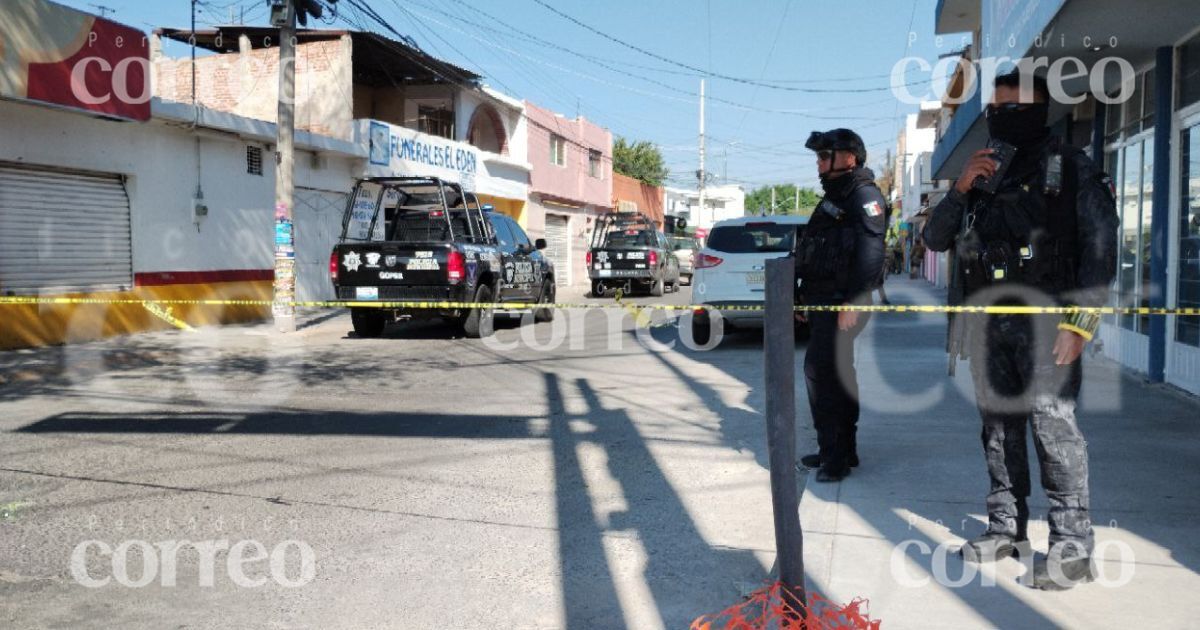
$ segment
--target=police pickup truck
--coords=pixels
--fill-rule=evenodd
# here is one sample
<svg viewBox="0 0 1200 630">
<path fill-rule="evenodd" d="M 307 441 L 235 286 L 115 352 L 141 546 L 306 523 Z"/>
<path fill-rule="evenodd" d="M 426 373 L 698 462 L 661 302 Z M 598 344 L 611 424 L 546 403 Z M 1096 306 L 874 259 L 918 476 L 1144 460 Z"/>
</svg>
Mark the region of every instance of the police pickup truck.
<svg viewBox="0 0 1200 630">
<path fill-rule="evenodd" d="M 594 230 L 591 245 L 586 257 L 586 264 L 592 284 L 592 297 L 602 297 L 610 290 L 620 289 L 628 295 L 635 287 L 648 290 L 651 295 L 660 296 L 667 291 L 678 291 L 681 283 L 679 263 L 667 238 L 649 218 L 637 213 L 615 213 L 600 217 Z"/>
<path fill-rule="evenodd" d="M 358 180 L 343 218 L 341 238 L 330 254 L 329 270 L 337 299 L 350 307 L 353 328 L 358 337 L 378 337 L 388 322 L 419 318 L 441 318 L 458 327 L 467 338 L 491 335 L 494 309 L 486 307 L 382 308 L 365 304 L 370 302 L 553 303 L 555 298 L 554 268 L 540 250 L 546 245 L 542 238 L 532 244 L 522 228 L 509 217 L 494 212 L 457 184 L 433 178 L 387 177 Z M 552 308 L 534 308 L 535 321 L 549 321 L 554 317 Z"/>
</svg>

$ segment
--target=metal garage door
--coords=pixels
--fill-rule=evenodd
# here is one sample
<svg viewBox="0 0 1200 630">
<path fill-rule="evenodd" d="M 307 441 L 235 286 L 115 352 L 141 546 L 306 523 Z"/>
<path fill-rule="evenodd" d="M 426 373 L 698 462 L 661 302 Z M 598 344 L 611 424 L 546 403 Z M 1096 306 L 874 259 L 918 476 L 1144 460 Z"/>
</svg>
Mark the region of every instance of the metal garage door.
<svg viewBox="0 0 1200 630">
<path fill-rule="evenodd" d="M 297 301 L 321 301 L 335 299 L 328 271 L 329 253 L 340 235 L 342 219 L 348 197 L 348 193 L 344 193 L 296 187 L 294 198 L 294 211 L 297 293 Z"/>
<path fill-rule="evenodd" d="M 122 176 L 0 162 L 0 293 L 21 295 L 99 290 L 126 290 L 132 286 L 130 207 Z"/>
<path fill-rule="evenodd" d="M 555 266 L 556 282 L 557 286 L 565 286 L 569 284 L 571 271 L 569 245 L 569 218 L 560 215 L 546 214 L 545 221 L 547 247 L 545 253 Z"/>
</svg>

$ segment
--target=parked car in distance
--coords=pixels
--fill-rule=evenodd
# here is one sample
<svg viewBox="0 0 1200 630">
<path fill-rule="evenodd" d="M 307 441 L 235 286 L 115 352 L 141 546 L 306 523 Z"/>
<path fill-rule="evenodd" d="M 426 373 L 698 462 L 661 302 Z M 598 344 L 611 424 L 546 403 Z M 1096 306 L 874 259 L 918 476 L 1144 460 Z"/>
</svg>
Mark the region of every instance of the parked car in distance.
<svg viewBox="0 0 1200 630">
<path fill-rule="evenodd" d="M 691 284 L 694 271 L 694 259 L 695 253 L 702 247 L 697 239 L 692 237 L 682 236 L 670 236 L 669 239 L 674 253 L 679 261 L 680 273 L 681 279 L 686 278 L 689 285 Z"/>
<path fill-rule="evenodd" d="M 720 221 L 710 230 L 706 245 L 695 254 L 692 282 L 693 302 L 707 308 L 696 313 L 693 322 L 693 339 L 698 344 L 707 344 L 711 334 L 712 320 L 708 311 L 718 311 L 726 331 L 735 328 L 762 328 L 763 317 L 762 310 L 734 310 L 721 307 L 763 306 L 764 302 L 766 260 L 788 256 L 793 250 L 798 233 L 808 221 L 806 216 L 783 215 L 762 217 L 744 217 Z"/>
</svg>

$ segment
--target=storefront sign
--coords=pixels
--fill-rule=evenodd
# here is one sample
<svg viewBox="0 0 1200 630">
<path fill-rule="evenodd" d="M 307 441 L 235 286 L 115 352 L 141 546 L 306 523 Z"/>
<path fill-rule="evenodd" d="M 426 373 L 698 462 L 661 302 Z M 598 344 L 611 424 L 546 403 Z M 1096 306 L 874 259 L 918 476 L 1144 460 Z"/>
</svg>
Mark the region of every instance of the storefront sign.
<svg viewBox="0 0 1200 630">
<path fill-rule="evenodd" d="M 528 194 L 528 173 L 510 165 L 493 163 L 499 156 L 483 151 L 469 144 L 427 134 L 403 127 L 377 121 L 364 121 L 358 129 L 359 141 L 368 145 L 369 160 L 366 176 L 403 176 L 434 177 L 461 184 L 465 190 L 491 196 L 524 201 Z"/>
<path fill-rule="evenodd" d="M 466 180 L 473 180 L 480 163 L 479 150 L 470 145 L 440 138 L 408 129 L 374 121 L 370 121 L 369 146 L 370 165 L 377 167 L 385 167 L 395 174 L 436 176 L 445 179 L 466 184 Z"/>
<path fill-rule="evenodd" d="M 42 0 L 0 1 L 0 97 L 48 103 L 113 117 L 143 121 L 150 119 L 151 90 L 148 40 L 141 31 L 70 8 Z"/>
</svg>

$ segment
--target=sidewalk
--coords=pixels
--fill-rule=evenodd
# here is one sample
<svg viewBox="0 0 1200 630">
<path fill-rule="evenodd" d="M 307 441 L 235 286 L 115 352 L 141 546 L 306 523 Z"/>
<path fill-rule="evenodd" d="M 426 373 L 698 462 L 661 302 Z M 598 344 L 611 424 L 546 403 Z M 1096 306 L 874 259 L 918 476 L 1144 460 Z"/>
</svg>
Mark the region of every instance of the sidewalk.
<svg viewBox="0 0 1200 630">
<path fill-rule="evenodd" d="M 862 465 L 840 484 L 820 484 L 809 474 L 801 504 L 808 587 L 840 602 L 866 597 L 872 619 L 882 619 L 884 628 L 1036 628 L 1197 627 L 1196 615 L 1187 608 L 1200 588 L 1200 547 L 1195 520 L 1200 507 L 1200 400 L 1168 387 L 1148 384 L 1102 357 L 1085 356 L 1085 380 L 1078 418 L 1089 445 L 1092 510 L 1101 580 L 1061 593 L 1035 591 L 1016 582 L 1025 569 L 1015 558 L 973 576 L 955 553 L 960 543 L 984 530 L 987 480 L 967 363 L 961 363 L 955 380 L 946 376 L 944 315 L 878 315 L 858 344 L 858 360 L 863 409 L 858 441 Z M 891 277 L 887 287 L 893 303 L 944 303 L 945 295 L 924 282 Z M 1029 449 L 1033 479 L 1031 537 L 1035 550 L 1046 551 L 1046 502 L 1032 445 Z M 799 425 L 809 424 L 806 401 L 797 400 Z M 801 444 L 803 453 L 815 448 L 815 440 Z"/>
</svg>

